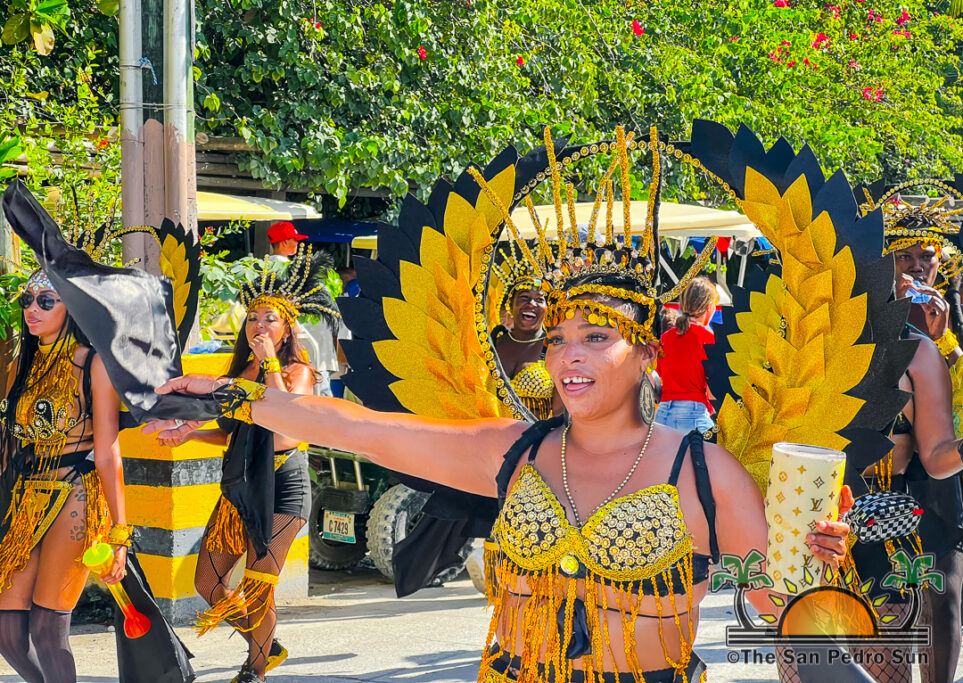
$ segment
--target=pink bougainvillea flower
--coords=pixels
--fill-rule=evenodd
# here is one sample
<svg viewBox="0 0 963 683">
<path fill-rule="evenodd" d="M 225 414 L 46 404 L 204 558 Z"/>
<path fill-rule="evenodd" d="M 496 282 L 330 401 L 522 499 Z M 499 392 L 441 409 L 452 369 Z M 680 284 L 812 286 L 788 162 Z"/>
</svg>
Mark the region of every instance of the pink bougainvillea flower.
<svg viewBox="0 0 963 683">
<path fill-rule="evenodd" d="M 815 37 L 811 47 L 814 49 L 820 49 L 824 45 L 828 45 L 830 40 L 828 36 L 821 32 L 819 32 Z"/>
<path fill-rule="evenodd" d="M 859 38 L 858 34 L 852 33 L 849 34 L 849 39 L 852 40 L 856 40 Z"/>
<path fill-rule="evenodd" d="M 862 90 L 862 94 L 863 98 L 868 100 L 872 97 L 873 89 L 872 87 L 867 87 Z"/>
<path fill-rule="evenodd" d="M 775 7 L 783 8 L 786 7 L 790 7 L 790 4 L 788 0 L 774 0 L 773 5 Z"/>
<path fill-rule="evenodd" d="M 901 26 L 910 20 L 911 18 L 909 14 L 906 10 L 903 10 L 900 17 L 896 18 L 896 25 Z"/>
<path fill-rule="evenodd" d="M 633 32 L 636 36 L 641 36 L 645 34 L 645 30 L 641 24 L 638 20 L 633 20 L 632 24 L 632 28 Z"/>
<path fill-rule="evenodd" d="M 787 62 L 786 66 L 790 68 L 796 65 L 796 61 L 792 60 L 794 61 L 791 61 Z"/>
<path fill-rule="evenodd" d="M 740 37 L 738 36 L 733 36 L 729 38 L 730 42 L 734 42 L 738 41 Z"/>
<path fill-rule="evenodd" d="M 516 60 L 516 65 L 521 66 L 525 64 L 525 60 L 524 60 L 523 56 L 519 55 Z"/>
<path fill-rule="evenodd" d="M 851 59 L 848 64 L 849 68 L 858 69 L 861 67 L 859 65 L 855 59 Z"/>
<path fill-rule="evenodd" d="M 427 59 L 427 52 L 424 46 L 419 46 L 417 50 L 417 52 L 419 59 L 423 61 Z"/>
<path fill-rule="evenodd" d="M 876 89 L 873 96 L 873 100 L 877 102 L 881 100 L 883 92 L 884 91 L 880 88 Z"/>
<path fill-rule="evenodd" d="M 791 46 L 791 41 L 785 40 L 783 40 L 782 43 L 783 46 Z"/>
<path fill-rule="evenodd" d="M 831 5 L 826 7 L 832 14 L 832 19 L 838 19 L 840 16 L 840 8 L 834 5 Z"/>
<path fill-rule="evenodd" d="M 778 52 L 776 51 L 771 51 L 769 54 L 769 58 L 774 61 L 778 60 L 779 59 Z"/>
</svg>

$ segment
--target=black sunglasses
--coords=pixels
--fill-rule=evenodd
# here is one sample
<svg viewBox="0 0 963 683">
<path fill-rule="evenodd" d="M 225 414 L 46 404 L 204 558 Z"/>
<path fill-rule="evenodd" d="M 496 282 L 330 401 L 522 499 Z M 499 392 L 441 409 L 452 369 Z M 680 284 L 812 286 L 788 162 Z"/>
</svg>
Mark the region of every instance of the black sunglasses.
<svg viewBox="0 0 963 683">
<path fill-rule="evenodd" d="M 29 292 L 25 292 L 20 295 L 18 302 L 24 311 L 31 306 L 35 299 L 39 307 L 45 311 L 51 311 L 61 299 L 52 296 L 48 294 L 40 294 L 35 296 Z"/>
</svg>

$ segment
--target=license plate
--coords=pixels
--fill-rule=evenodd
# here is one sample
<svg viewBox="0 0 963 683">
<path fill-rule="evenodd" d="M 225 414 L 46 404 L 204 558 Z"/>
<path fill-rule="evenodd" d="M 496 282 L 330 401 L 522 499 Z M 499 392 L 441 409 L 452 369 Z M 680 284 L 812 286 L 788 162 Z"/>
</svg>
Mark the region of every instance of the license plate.
<svg viewBox="0 0 963 683">
<path fill-rule="evenodd" d="M 344 543 L 356 543 L 355 532 L 354 513 L 348 513 L 336 512 L 325 510 L 323 519 L 322 538 Z"/>
</svg>

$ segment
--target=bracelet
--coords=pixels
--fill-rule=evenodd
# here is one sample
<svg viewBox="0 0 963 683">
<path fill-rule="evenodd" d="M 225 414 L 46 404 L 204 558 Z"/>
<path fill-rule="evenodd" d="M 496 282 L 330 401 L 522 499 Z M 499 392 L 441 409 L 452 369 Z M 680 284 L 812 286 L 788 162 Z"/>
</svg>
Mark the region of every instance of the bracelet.
<svg viewBox="0 0 963 683">
<path fill-rule="evenodd" d="M 944 357 L 949 357 L 959 345 L 958 337 L 949 329 L 938 339 L 935 342 L 939 350 Z"/>
<path fill-rule="evenodd" d="M 132 525 L 120 524 L 113 524 L 110 529 L 107 538 L 108 544 L 130 547 L 131 543 L 131 538 L 134 528 Z"/>
<path fill-rule="evenodd" d="M 267 358 L 260 363 L 260 368 L 266 373 L 282 373 L 281 363 L 277 357 L 270 357 L 272 358 Z"/>
<path fill-rule="evenodd" d="M 266 390 L 266 385 L 241 378 L 234 378 L 227 387 L 228 399 L 222 403 L 223 415 L 249 424 L 253 424 L 250 403 L 262 398 Z"/>
</svg>

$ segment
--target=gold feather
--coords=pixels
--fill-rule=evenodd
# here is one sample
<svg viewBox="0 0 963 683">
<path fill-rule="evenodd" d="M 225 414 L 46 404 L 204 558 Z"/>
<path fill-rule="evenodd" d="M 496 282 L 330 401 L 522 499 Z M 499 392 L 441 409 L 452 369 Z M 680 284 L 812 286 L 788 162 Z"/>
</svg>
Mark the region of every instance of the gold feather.
<svg viewBox="0 0 963 683">
<path fill-rule="evenodd" d="M 780 254 L 783 266 L 781 277 L 770 276 L 765 291 L 750 295 L 750 310 L 736 315 L 738 331 L 728 338 L 733 351 L 728 354 L 732 387 L 739 400 L 727 396 L 719 413 L 719 443 L 741 460 L 762 490 L 766 488 L 772 445 L 779 441 L 792 441 L 842 450 L 849 442 L 838 433 L 851 423 L 864 402 L 848 394 L 867 373 L 875 345 L 857 343 L 867 320 L 867 295 L 854 293 L 856 269 L 848 246 L 836 252 L 836 232 L 828 213 L 812 217 L 812 197 L 804 175 L 795 181 L 782 196 L 765 176 L 748 168 L 743 209 Z"/>
<path fill-rule="evenodd" d="M 192 291 L 192 284 L 188 276 L 190 266 L 185 245 L 170 234 L 166 234 L 162 240 L 159 261 L 160 268 L 163 274 L 171 279 L 173 285 L 175 322 L 178 329 L 182 323 L 187 310 L 187 304 Z"/>
<path fill-rule="evenodd" d="M 493 238 L 503 219 L 498 205 L 509 206 L 515 187 L 515 167 L 510 166 L 486 182 L 486 191 L 480 192 L 474 204 L 454 192 L 449 193 L 441 232 L 427 227 L 422 230 L 419 263 L 400 262 L 399 278 L 404 300 L 388 299 L 383 300 L 385 320 L 395 339 L 373 342 L 373 349 L 384 367 L 399 379 L 390 386 L 401 405 L 412 412 L 430 417 L 463 419 L 489 417 L 512 416 L 512 411 L 498 396 L 505 384 L 489 370 L 487 357 L 475 325 L 481 299 L 476 299 L 476 292 L 481 284 L 483 259 L 490 258 Z"/>
</svg>

